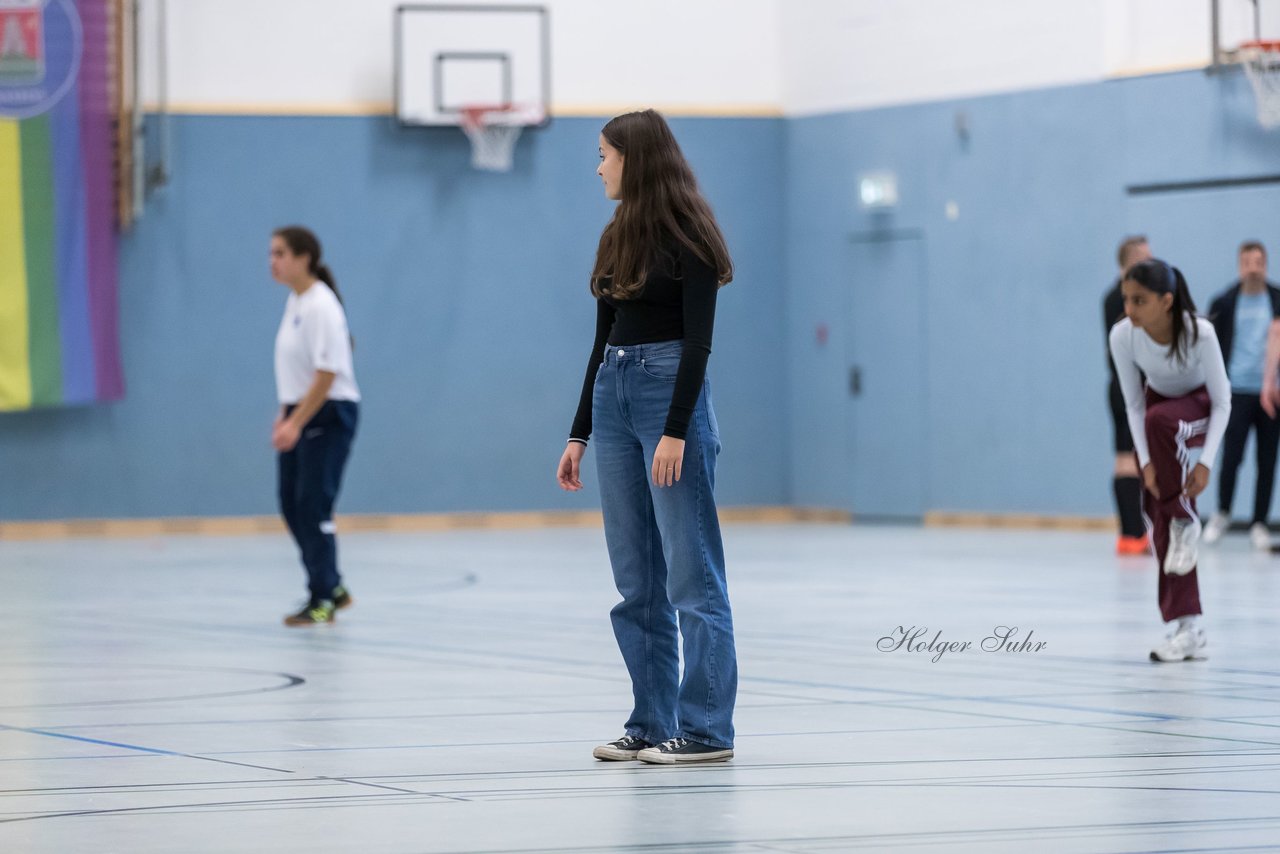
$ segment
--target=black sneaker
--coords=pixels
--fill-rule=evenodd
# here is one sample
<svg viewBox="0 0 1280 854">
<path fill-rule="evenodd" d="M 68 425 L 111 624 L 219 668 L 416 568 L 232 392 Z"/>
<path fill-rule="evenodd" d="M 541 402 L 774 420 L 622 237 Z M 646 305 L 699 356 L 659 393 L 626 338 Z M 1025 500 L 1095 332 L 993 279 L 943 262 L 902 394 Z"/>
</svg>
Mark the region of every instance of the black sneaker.
<svg viewBox="0 0 1280 854">
<path fill-rule="evenodd" d="M 724 761 L 732 758 L 734 754 L 732 749 L 715 747 L 690 740 L 686 738 L 679 737 L 668 740 L 659 745 L 641 750 L 635 757 L 641 761 L 653 764 L 675 764 Z"/>
<path fill-rule="evenodd" d="M 334 616 L 336 609 L 334 602 L 330 600 L 311 601 L 299 611 L 284 618 L 284 624 L 288 626 L 304 626 L 325 624 L 334 622 Z"/>
<path fill-rule="evenodd" d="M 332 599 L 335 609 L 338 610 L 344 609 L 354 604 L 354 600 L 349 591 L 344 586 L 340 585 L 333 590 Z"/>
<path fill-rule="evenodd" d="M 654 747 L 651 743 L 637 737 L 628 734 L 608 744 L 597 746 L 593 751 L 593 758 L 610 761 L 620 761 L 635 760 L 639 752 L 644 749 Z"/>
</svg>

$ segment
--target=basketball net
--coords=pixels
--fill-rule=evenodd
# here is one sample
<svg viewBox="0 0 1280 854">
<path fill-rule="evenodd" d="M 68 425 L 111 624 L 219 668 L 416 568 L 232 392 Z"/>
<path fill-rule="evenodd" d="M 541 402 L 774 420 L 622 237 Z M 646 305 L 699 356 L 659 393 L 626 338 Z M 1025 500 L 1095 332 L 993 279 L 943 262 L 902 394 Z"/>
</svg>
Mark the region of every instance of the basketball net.
<svg viewBox="0 0 1280 854">
<path fill-rule="evenodd" d="M 460 123 L 472 146 L 471 165 L 477 170 L 505 172 L 512 170 L 515 145 L 524 127 L 541 123 L 542 113 L 536 109 L 507 106 L 473 106 L 462 108 Z"/>
<path fill-rule="evenodd" d="M 1239 50 L 1238 57 L 1244 68 L 1255 94 L 1259 122 L 1265 128 L 1280 127 L 1280 41 L 1255 41 L 1243 44 Z"/>
</svg>

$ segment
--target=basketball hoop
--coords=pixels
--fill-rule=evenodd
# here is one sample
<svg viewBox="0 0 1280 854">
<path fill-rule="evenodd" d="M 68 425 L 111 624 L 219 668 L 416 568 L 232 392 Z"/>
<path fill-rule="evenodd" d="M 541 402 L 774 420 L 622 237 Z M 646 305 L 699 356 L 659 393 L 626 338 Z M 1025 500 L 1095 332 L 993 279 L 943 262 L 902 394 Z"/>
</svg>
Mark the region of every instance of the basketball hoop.
<svg viewBox="0 0 1280 854">
<path fill-rule="evenodd" d="M 539 124 L 543 118 L 541 111 L 535 108 L 521 107 L 509 105 L 481 105 L 462 107 L 460 124 L 472 144 L 472 168 L 485 171 L 506 172 L 512 169 L 515 145 L 524 127 Z"/>
<path fill-rule="evenodd" d="M 1255 94 L 1259 121 L 1264 128 L 1274 128 L 1280 126 L 1280 40 L 1252 41 L 1243 43 L 1237 52 L 1237 58 L 1242 63 Z"/>
</svg>

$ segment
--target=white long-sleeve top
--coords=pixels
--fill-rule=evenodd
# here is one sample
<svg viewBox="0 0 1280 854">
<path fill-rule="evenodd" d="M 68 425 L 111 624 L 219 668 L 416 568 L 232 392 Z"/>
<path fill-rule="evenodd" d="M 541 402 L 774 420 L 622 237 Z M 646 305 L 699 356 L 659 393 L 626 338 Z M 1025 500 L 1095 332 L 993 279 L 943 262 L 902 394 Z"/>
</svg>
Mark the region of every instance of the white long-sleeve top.
<svg viewBox="0 0 1280 854">
<path fill-rule="evenodd" d="M 1109 345 L 1126 406 L 1128 422 L 1140 465 L 1145 466 L 1150 459 L 1145 429 L 1146 402 L 1141 376 L 1145 372 L 1148 387 L 1166 397 L 1181 397 L 1203 385 L 1207 388 L 1211 401 L 1211 408 L 1204 446 L 1199 462 L 1211 470 L 1221 441 L 1225 432 L 1231 408 L 1231 389 L 1223 358 L 1213 325 L 1208 320 L 1187 314 L 1185 320 L 1189 334 L 1193 322 L 1199 333 L 1198 341 L 1192 344 L 1189 336 L 1185 364 L 1169 354 L 1170 345 L 1155 342 L 1145 330 L 1135 328 L 1127 317 L 1113 325 L 1109 337 Z"/>
</svg>

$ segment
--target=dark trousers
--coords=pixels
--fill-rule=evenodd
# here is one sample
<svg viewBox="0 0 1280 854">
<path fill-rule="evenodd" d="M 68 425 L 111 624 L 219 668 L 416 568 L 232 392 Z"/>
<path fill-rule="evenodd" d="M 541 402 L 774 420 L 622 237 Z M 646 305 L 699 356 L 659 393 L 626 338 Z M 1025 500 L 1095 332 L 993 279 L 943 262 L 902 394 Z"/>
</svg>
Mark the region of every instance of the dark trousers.
<svg viewBox="0 0 1280 854">
<path fill-rule="evenodd" d="M 1191 519 L 1196 517 L 1195 502 L 1183 494 L 1186 478 L 1190 471 L 1189 449 L 1204 445 L 1211 405 L 1207 390 L 1203 386 L 1183 397 L 1167 398 L 1148 388 L 1146 392 L 1147 406 L 1145 427 L 1151 463 L 1155 470 L 1159 499 L 1144 490 L 1144 505 L 1151 522 L 1153 544 L 1159 566 L 1158 599 L 1163 619 L 1167 622 L 1177 618 L 1201 613 L 1197 568 L 1185 575 L 1171 575 L 1162 571 L 1170 540 L 1170 523 L 1175 519 Z"/>
<path fill-rule="evenodd" d="M 279 495 L 281 513 L 298 547 L 308 576 L 311 601 L 333 598 L 334 590 L 340 585 L 332 513 L 358 421 L 358 406 L 354 401 L 327 401 L 303 429 L 298 443 L 292 450 L 278 455 Z"/>
<path fill-rule="evenodd" d="M 1143 537 L 1147 532 L 1142 514 L 1142 481 L 1140 476 L 1115 476 L 1113 480 L 1113 491 L 1122 535 L 1135 538 Z M 1125 452 L 1132 456 L 1136 465 L 1136 457 L 1125 405 L 1118 381 L 1113 378 L 1109 385 L 1109 403 L 1113 425 L 1114 446 L 1117 456 Z"/>
<path fill-rule="evenodd" d="M 1278 446 L 1280 442 L 1280 421 L 1268 417 L 1261 407 L 1259 394 L 1233 393 L 1231 414 L 1223 440 L 1223 456 L 1219 471 L 1219 510 L 1229 514 L 1232 506 L 1238 469 L 1242 461 L 1249 430 L 1255 430 L 1257 474 L 1252 522 L 1266 524 L 1272 499 Z"/>
</svg>

